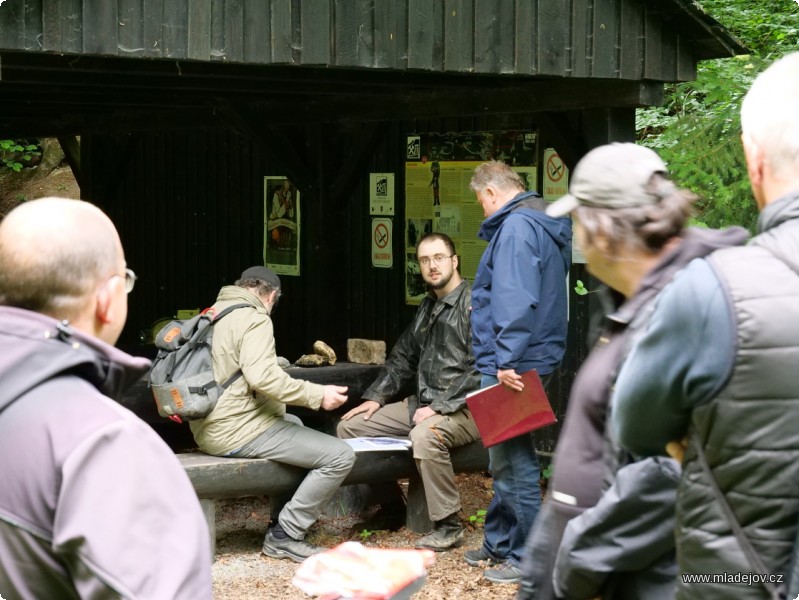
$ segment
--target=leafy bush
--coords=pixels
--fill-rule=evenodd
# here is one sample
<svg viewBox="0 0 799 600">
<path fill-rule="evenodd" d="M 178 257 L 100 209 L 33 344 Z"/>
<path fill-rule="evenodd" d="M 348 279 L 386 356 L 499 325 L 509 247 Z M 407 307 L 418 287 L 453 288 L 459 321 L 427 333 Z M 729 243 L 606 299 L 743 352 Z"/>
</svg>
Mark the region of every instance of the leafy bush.
<svg viewBox="0 0 799 600">
<path fill-rule="evenodd" d="M 639 142 L 658 151 L 669 166 L 669 171 L 678 185 L 693 190 L 702 198 L 697 205 L 699 222 L 715 228 L 739 223 L 754 232 L 758 211 L 751 194 L 740 138 L 740 103 L 756 75 L 780 56 L 799 49 L 799 7 L 790 2 L 754 0 L 701 0 L 701 7 L 724 25 L 752 51 L 751 55 L 699 63 L 696 81 L 667 86 L 664 106 L 638 110 L 636 124 Z"/>
<path fill-rule="evenodd" d="M 40 147 L 36 144 L 30 143 L 26 140 L 20 140 L 0 139 L 0 161 L 5 167 L 19 173 L 26 165 L 22 163 L 29 163 L 34 157 L 41 156 L 41 152 Z"/>
</svg>

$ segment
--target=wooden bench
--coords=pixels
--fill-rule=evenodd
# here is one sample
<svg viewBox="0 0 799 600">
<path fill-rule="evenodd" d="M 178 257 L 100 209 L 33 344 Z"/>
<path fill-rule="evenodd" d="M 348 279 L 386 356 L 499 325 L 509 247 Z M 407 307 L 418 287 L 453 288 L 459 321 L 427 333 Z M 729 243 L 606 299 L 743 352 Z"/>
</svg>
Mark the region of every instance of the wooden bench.
<svg viewBox="0 0 799 600">
<path fill-rule="evenodd" d="M 196 452 L 177 454 L 200 500 L 210 533 L 212 556 L 215 549 L 215 500 L 251 496 L 272 496 L 294 492 L 305 476 L 308 470 L 264 459 L 223 458 Z M 410 529 L 421 534 L 428 531 L 433 527 L 428 515 L 423 486 L 410 450 L 357 452 L 354 466 L 342 485 L 366 483 L 375 483 L 408 479 L 406 526 Z M 476 472 L 488 470 L 488 453 L 479 440 L 470 444 L 452 450 L 451 455 L 455 472 Z"/>
</svg>

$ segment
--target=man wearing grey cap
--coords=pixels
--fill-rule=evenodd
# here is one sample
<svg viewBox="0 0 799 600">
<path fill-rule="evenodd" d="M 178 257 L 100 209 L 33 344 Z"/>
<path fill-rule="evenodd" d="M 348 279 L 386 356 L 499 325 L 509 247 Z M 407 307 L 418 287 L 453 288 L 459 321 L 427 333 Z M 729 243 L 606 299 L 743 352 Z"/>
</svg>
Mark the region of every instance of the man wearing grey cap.
<svg viewBox="0 0 799 600">
<path fill-rule="evenodd" d="M 653 150 L 631 143 L 611 143 L 591 150 L 575 166 L 570 185 L 571 193 L 549 206 L 546 213 L 556 216 L 572 214 L 576 242 L 586 259 L 587 271 L 624 297 L 624 301 L 606 316 L 592 349 L 576 376 L 570 392 L 568 408 L 553 457 L 553 475 L 548 484 L 549 498 L 528 539 L 522 566 L 523 576 L 517 600 L 544 600 L 558 598 L 642 598 L 656 600 L 673 598 L 676 578 L 673 536 L 675 498 L 680 465 L 668 457 L 655 457 L 637 461 L 621 449 L 607 426 L 611 391 L 621 364 L 636 335 L 644 330 L 659 291 L 692 260 L 718 249 L 743 242 L 748 233 L 741 227 L 721 231 L 686 226 L 696 195 L 676 187 L 668 178 L 666 165 Z"/>
<path fill-rule="evenodd" d="M 333 495 L 352 468 L 356 457 L 349 445 L 334 437 L 302 426 L 284 418 L 287 404 L 332 411 L 347 400 L 346 387 L 316 384 L 291 377 L 278 365 L 271 317 L 281 293 L 279 276 L 264 266 L 254 266 L 245 270 L 235 284 L 221 288 L 213 308 L 217 314 L 229 307 L 239 304 L 250 305 L 235 310 L 215 325 L 212 352 L 214 370 L 217 380 L 224 381 L 240 370 L 243 375 L 226 389 L 214 409 L 207 417 L 189 422 L 195 441 L 203 452 L 219 456 L 262 458 L 310 469 L 301 485 L 280 512 L 275 525 L 267 532 L 262 553 L 274 558 L 286 558 L 299 562 L 322 550 L 304 540 L 308 529 L 320 515 L 325 504 Z"/>
</svg>

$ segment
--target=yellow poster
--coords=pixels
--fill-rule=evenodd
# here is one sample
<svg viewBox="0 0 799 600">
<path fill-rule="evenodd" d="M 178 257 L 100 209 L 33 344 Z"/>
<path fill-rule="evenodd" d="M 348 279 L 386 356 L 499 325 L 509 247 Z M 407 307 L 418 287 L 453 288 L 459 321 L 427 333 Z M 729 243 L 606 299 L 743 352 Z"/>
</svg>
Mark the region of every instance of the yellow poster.
<svg viewBox="0 0 799 600">
<path fill-rule="evenodd" d="M 504 132 L 457 133 L 443 134 L 413 134 L 408 136 L 408 151 L 405 176 L 406 304 L 419 304 L 426 291 L 415 256 L 417 242 L 427 233 L 438 232 L 447 234 L 453 241 L 460 259 L 460 273 L 466 279 L 472 281 L 487 243 L 476 237 L 484 217 L 482 209 L 469 185 L 476 166 L 491 159 L 503 160 L 520 174 L 528 189 L 536 189 L 537 179 L 537 136 L 535 132 L 508 131 Z"/>
</svg>

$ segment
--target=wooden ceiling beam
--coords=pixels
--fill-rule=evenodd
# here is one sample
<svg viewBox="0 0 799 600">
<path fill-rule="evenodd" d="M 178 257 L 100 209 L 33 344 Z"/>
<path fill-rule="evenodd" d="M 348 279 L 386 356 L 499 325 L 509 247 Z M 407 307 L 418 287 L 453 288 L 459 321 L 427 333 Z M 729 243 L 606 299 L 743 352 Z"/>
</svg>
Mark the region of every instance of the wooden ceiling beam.
<svg viewBox="0 0 799 600">
<path fill-rule="evenodd" d="M 149 90 L 74 82 L 69 85 L 14 83 L 0 79 L 0 130 L 5 135 L 77 135 L 94 131 L 147 131 L 195 128 L 240 127 L 250 119 L 230 107 L 245 109 L 263 124 L 357 123 L 422 118 L 551 113 L 600 108 L 631 108 L 662 104 L 663 84 L 633 80 L 541 79 L 526 78 L 498 85 L 493 80 L 475 79 L 469 88 L 446 87 L 434 90 L 398 85 L 393 89 L 376 89 L 366 86 L 356 92 L 344 87 L 335 92 L 302 91 L 278 86 L 268 86 L 259 92 L 240 93 L 223 86 L 208 93 L 194 90 L 153 87 Z"/>
</svg>

